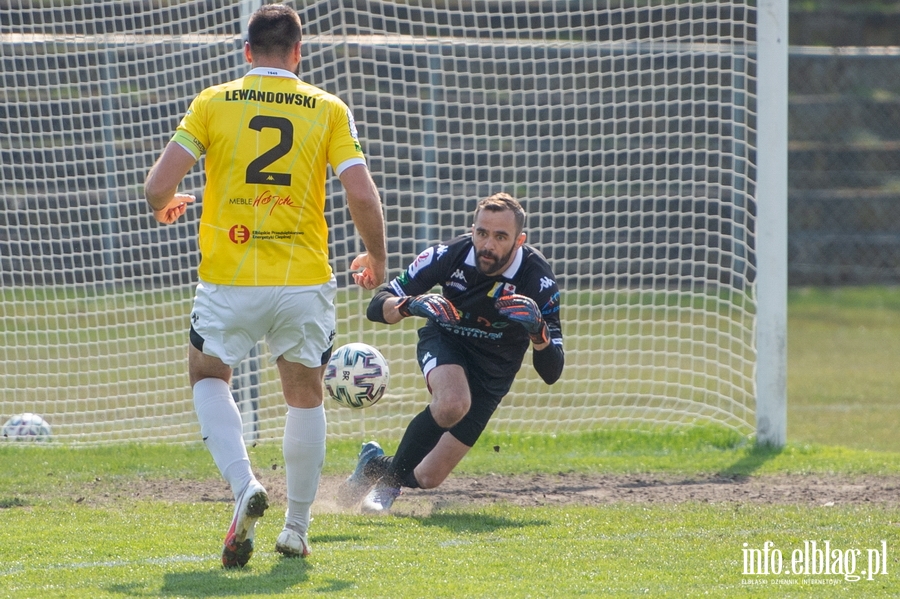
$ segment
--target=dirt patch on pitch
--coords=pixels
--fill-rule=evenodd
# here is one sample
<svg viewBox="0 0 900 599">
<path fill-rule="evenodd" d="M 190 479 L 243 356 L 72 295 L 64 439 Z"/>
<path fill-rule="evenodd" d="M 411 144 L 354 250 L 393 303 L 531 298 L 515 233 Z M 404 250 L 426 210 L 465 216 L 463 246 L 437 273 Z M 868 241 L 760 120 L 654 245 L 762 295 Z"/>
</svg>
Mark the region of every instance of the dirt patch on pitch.
<svg viewBox="0 0 900 599">
<path fill-rule="evenodd" d="M 615 503 L 643 503 L 674 504 L 683 502 L 793 504 L 828 506 L 852 504 L 881 504 L 900 505 L 900 477 L 785 476 L 733 477 L 712 476 L 706 477 L 681 477 L 672 475 L 544 474 L 512 476 L 451 477 L 437 489 L 427 490 L 404 489 L 403 495 L 394 506 L 400 510 L 404 504 L 429 511 L 448 507 L 502 503 L 519 506 L 597 505 Z M 322 488 L 322 495 L 327 498 L 330 491 L 339 481 L 326 481 Z"/>
<path fill-rule="evenodd" d="M 464 503 L 492 503 L 501 502 L 525 506 L 578 504 L 591 505 L 614 503 L 749 502 L 818 505 L 877 503 L 900 504 L 900 477 L 885 478 L 877 477 L 788 476 L 734 477 L 711 476 L 707 477 L 683 477 L 668 475 L 607 475 L 569 474 L 565 475 L 538 475 L 507 477 L 492 476 L 476 478 L 460 477 L 453 479 L 448 486 L 429 491 L 409 491 L 408 496 L 426 499 L 437 505 L 448 505 Z"/>
<path fill-rule="evenodd" d="M 406 489 L 395 505 L 395 512 L 422 514 L 445 508 L 499 504 L 523 506 L 597 505 L 623 502 L 669 504 L 688 502 L 722 503 L 727 502 L 829 506 L 853 504 L 877 504 L 900 505 L 900 476 L 773 475 L 769 476 L 732 477 L 718 475 L 685 477 L 676 475 L 640 474 L 537 474 L 512 476 L 490 475 L 475 477 L 453 475 L 438 488 L 430 490 Z M 178 502 L 232 502 L 229 487 L 223 481 L 153 480 L 132 480 L 120 487 L 108 481 L 99 480 L 75 490 L 77 502 L 100 503 L 125 499 L 151 499 Z M 323 477 L 313 512 L 323 513 L 344 511 L 336 504 L 335 495 L 342 477 Z M 259 479 L 266 486 L 273 504 L 285 506 L 286 495 L 283 469 L 258 473 Z"/>
</svg>

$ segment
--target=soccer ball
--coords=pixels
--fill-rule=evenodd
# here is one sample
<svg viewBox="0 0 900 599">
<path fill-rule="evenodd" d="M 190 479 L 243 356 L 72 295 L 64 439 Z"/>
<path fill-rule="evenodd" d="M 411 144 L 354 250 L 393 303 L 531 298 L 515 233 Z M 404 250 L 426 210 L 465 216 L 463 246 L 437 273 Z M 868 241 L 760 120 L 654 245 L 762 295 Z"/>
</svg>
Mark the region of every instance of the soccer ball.
<svg viewBox="0 0 900 599">
<path fill-rule="evenodd" d="M 14 441 L 49 441 L 51 436 L 51 427 L 41 416 L 31 413 L 25 413 L 13 417 L 6 421 L 2 428 L 2 436 L 3 440 Z"/>
<path fill-rule="evenodd" d="M 362 343 L 350 343 L 337 348 L 328 363 L 325 375 L 325 387 L 330 397 L 343 406 L 358 409 L 369 407 L 379 401 L 385 393 L 389 380 L 389 367 L 383 355 L 372 346 Z"/>
</svg>

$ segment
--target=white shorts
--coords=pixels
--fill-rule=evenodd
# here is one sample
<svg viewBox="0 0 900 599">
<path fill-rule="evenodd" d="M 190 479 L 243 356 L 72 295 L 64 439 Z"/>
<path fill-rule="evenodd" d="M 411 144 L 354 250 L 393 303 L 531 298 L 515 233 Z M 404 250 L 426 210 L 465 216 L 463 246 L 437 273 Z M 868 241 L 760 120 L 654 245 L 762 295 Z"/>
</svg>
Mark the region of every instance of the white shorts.
<svg viewBox="0 0 900 599">
<path fill-rule="evenodd" d="M 335 334 L 335 307 L 336 281 L 333 277 L 327 284 L 308 286 L 232 286 L 211 284 L 201 281 L 197 286 L 191 318 L 191 343 L 205 354 L 219 358 L 225 364 L 235 369 L 261 339 L 265 339 L 274 360 L 279 357 L 312 368 L 326 364 Z"/>
</svg>

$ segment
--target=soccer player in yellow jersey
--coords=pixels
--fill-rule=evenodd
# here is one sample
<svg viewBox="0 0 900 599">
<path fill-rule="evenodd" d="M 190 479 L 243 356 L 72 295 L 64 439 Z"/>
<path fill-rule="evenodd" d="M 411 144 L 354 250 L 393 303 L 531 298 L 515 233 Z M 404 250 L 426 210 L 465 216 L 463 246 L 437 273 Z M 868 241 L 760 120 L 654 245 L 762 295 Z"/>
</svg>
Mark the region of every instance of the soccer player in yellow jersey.
<svg viewBox="0 0 900 599">
<path fill-rule="evenodd" d="M 176 192 L 179 184 L 204 153 L 206 178 L 199 229 L 200 262 L 190 328 L 189 375 L 202 438 L 235 497 L 234 517 L 223 544 L 224 567 L 243 567 L 252 555 L 255 523 L 268 507 L 268 494 L 254 476 L 242 436 L 241 418 L 228 385 L 233 370 L 261 338 L 265 338 L 278 367 L 288 411 L 283 440 L 288 502 L 285 525 L 276 542 L 276 550 L 289 557 L 309 554 L 307 531 L 325 454 L 326 423 L 323 402 L 323 377 L 335 332 L 335 278 L 328 262 L 328 234 L 324 213 L 326 174 L 329 163 L 343 185 L 350 214 L 366 249 L 350 265 L 356 284 L 372 290 L 384 282 L 386 254 L 381 199 L 368 170 L 350 110 L 340 99 L 300 80 L 301 22 L 295 10 L 282 5 L 265 5 L 251 16 L 243 54 L 252 68 L 243 78 L 204 90 L 194 99 L 172 138 L 147 176 L 144 192 L 157 221 L 167 225 L 180 219 L 195 196 Z"/>
</svg>

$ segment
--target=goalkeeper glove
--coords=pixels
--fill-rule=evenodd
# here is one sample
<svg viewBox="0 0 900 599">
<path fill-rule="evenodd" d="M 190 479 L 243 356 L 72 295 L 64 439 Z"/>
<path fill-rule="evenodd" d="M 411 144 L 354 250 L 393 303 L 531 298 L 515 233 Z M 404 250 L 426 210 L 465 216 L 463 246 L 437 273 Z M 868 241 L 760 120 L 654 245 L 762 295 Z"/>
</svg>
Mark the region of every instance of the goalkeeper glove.
<svg viewBox="0 0 900 599">
<path fill-rule="evenodd" d="M 496 301 L 495 306 L 499 313 L 512 321 L 520 324 L 526 329 L 533 344 L 543 344 L 549 342 L 549 334 L 540 310 L 536 303 L 529 297 L 517 294 L 499 297 Z"/>
<path fill-rule="evenodd" d="M 459 322 L 459 315 L 452 303 L 440 294 L 426 294 L 418 296 L 406 296 L 395 305 L 401 316 L 407 317 L 413 315 L 429 319 L 439 323 L 454 325 Z"/>
</svg>

